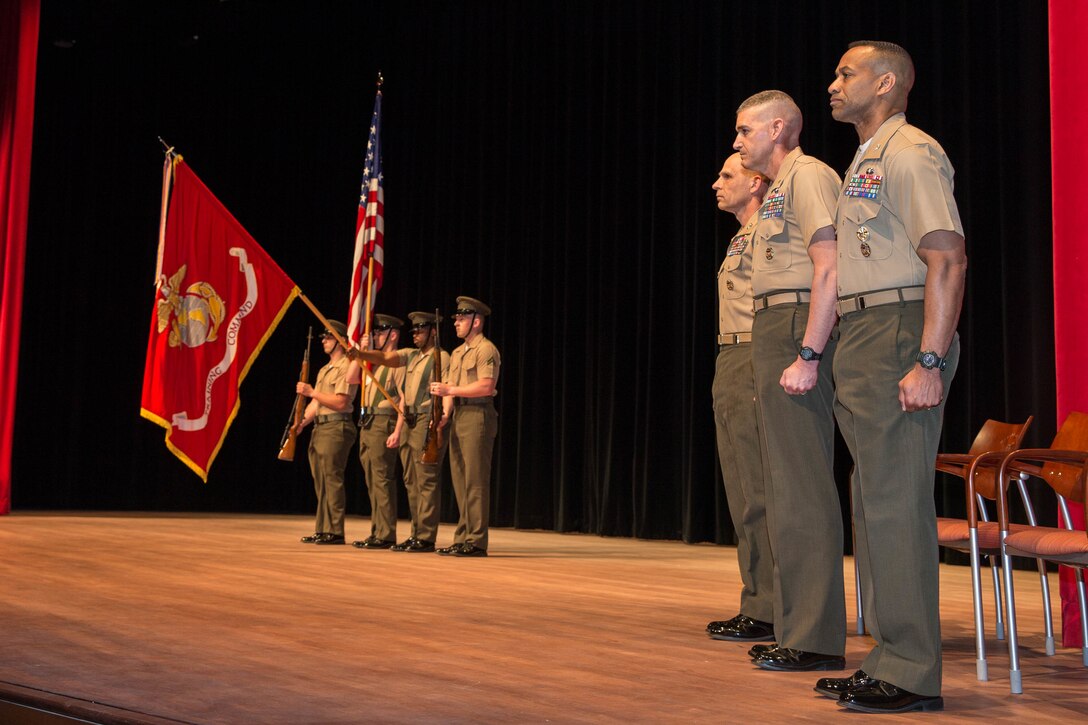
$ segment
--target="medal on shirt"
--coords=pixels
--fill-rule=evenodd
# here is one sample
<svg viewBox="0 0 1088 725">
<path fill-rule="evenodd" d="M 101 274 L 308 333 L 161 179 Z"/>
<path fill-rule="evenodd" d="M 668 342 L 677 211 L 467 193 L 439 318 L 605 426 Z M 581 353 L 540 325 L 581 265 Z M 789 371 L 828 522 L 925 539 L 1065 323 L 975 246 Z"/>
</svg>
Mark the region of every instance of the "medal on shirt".
<svg viewBox="0 0 1088 725">
<path fill-rule="evenodd" d="M 727 257 L 737 256 L 743 253 L 747 247 L 749 239 L 747 234 L 742 234 L 733 238 L 727 250 Z"/>
<path fill-rule="evenodd" d="M 849 180 L 843 195 L 850 197 L 857 197 L 871 199 L 876 199 L 882 185 L 883 179 L 883 175 L 875 173 L 874 167 L 868 167 L 865 172 L 852 175 Z"/>
<path fill-rule="evenodd" d="M 775 188 L 768 195 L 760 209 L 760 219 L 779 218 L 783 217 L 784 195 L 779 188 Z"/>
<path fill-rule="evenodd" d="M 856 236 L 860 244 L 859 248 L 862 256 L 868 258 L 871 254 L 871 246 L 867 243 L 870 237 L 870 229 L 863 225 L 857 228 L 856 232 Z"/>
</svg>

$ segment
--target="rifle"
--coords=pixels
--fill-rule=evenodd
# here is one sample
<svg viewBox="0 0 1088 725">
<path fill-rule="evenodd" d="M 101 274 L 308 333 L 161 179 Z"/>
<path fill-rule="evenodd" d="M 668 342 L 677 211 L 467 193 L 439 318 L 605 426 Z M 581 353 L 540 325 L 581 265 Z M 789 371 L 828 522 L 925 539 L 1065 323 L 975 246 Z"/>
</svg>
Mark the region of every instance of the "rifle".
<svg viewBox="0 0 1088 725">
<path fill-rule="evenodd" d="M 284 461 L 293 461 L 295 453 L 298 430 L 298 426 L 303 418 L 306 405 L 305 397 L 297 392 L 295 401 L 290 414 L 288 422 L 281 439 L 279 452 L 277 458 Z M 312 336 L 312 326 L 308 328 L 307 341 L 300 373 L 300 382 L 308 382 L 309 375 L 310 351 Z"/>
<path fill-rule="evenodd" d="M 439 452 L 444 444 L 444 435 L 439 426 L 443 413 L 443 400 L 441 396 L 433 395 L 431 418 L 428 427 L 425 445 L 419 463 L 426 465 L 436 465 L 439 460 Z M 432 375 L 432 382 L 441 382 L 441 352 L 439 334 L 440 317 L 438 308 L 436 309 L 435 316 Z"/>
</svg>

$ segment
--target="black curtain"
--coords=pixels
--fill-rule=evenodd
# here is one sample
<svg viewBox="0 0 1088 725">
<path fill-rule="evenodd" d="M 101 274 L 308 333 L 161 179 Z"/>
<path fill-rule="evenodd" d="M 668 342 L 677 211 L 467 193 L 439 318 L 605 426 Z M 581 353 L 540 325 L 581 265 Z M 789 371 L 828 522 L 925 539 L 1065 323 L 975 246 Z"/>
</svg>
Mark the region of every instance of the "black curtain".
<svg viewBox="0 0 1088 725">
<path fill-rule="evenodd" d="M 87 4 L 43 0 L 43 9 L 13 493 L 15 508 L 308 512 L 314 503 L 307 465 L 275 461 L 311 314 L 297 303 L 266 347 L 242 389 L 242 408 L 205 485 L 165 450 L 161 430 L 138 417 L 139 394 L 152 299 L 163 136 L 327 315 L 344 317 L 357 196 L 377 71 L 383 71 L 387 264 L 378 309 L 403 316 L 412 309 L 452 309 L 456 294 L 476 296 L 494 307 L 486 331 L 503 353 L 491 517 L 496 525 L 692 541 L 733 541 L 716 458 L 709 396 L 715 354 L 715 273 L 737 222 L 716 210 L 710 186 L 731 145 L 735 107 L 753 92 L 774 87 L 793 94 L 805 115 L 804 150 L 843 170 L 858 144 L 853 129 L 829 118 L 826 87 L 846 43 L 861 38 L 899 41 L 913 53 L 919 74 L 907 118 L 940 140 L 957 168 L 956 192 L 966 229 L 970 269 L 960 330 L 965 351 L 948 403 L 943 450 L 965 451 L 983 420 L 1038 418 L 1027 442 L 1046 446 L 1054 432 L 1046 4 L 916 0 L 912 2 L 731 3 L 718 1 L 517 3 L 477 2 L 264 3 L 251 0 Z M 349 465 L 349 512 L 368 513 L 357 464 Z M 939 510 L 962 514 L 962 493 L 938 491 Z M 849 460 L 843 447 L 839 465 L 844 497 Z M 443 507 L 448 520 L 455 509 L 448 486 Z"/>
</svg>

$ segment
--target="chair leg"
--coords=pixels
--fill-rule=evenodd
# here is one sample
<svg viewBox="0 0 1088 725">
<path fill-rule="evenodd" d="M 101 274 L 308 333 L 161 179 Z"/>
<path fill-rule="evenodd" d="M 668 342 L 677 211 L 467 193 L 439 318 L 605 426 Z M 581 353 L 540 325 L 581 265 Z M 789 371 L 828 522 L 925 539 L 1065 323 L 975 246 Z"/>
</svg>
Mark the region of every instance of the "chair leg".
<svg viewBox="0 0 1088 725">
<path fill-rule="evenodd" d="M 857 559 L 856 552 L 854 559 L 855 580 L 856 612 L 857 612 L 856 621 L 856 633 L 860 635 L 865 635 L 865 629 L 863 607 L 863 601 L 860 568 Z"/>
<path fill-rule="evenodd" d="M 996 636 L 998 640 L 1005 640 L 1004 609 L 1001 599 L 1001 591 L 1002 585 L 999 576 L 999 569 L 996 556 L 988 556 L 993 579 L 996 617 Z"/>
<path fill-rule="evenodd" d="M 1077 580 L 1081 622 L 1082 636 L 1082 662 L 1085 667 L 1088 667 L 1088 600 L 1088 595 L 1086 595 L 1085 573 L 1082 568 L 1077 571 Z"/>
<path fill-rule="evenodd" d="M 1004 571 L 1005 600 L 1007 611 L 1007 634 L 1009 653 L 1010 690 L 1012 694 L 1022 694 L 1023 690 L 1018 648 L 1018 643 L 1016 626 L 1015 603 L 1011 558 L 1005 551 L 1005 544 L 1006 532 L 1001 534 L 1002 567 Z"/>
<path fill-rule="evenodd" d="M 1040 576 L 1043 604 L 1045 639 L 1045 651 L 1048 656 L 1053 656 L 1055 653 L 1055 643 L 1053 621 L 1051 606 L 1049 584 L 1045 562 L 1041 559 L 1037 559 L 1037 563 Z"/>
<path fill-rule="evenodd" d="M 978 546 L 977 529 L 973 528 L 969 531 L 972 587 L 976 646 L 976 663 L 977 679 L 981 681 L 988 681 L 988 670 L 986 658 L 981 585 L 980 558 Z"/>
</svg>

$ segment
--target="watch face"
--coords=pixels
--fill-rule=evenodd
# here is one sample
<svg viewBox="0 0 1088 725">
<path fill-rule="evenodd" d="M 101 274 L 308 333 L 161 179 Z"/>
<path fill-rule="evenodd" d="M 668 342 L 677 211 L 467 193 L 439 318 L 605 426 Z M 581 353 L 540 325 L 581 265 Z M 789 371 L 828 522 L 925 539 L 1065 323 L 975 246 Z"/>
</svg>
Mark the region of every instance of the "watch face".
<svg viewBox="0 0 1088 725">
<path fill-rule="evenodd" d="M 923 367 L 930 369 L 934 368 L 937 364 L 937 357 L 935 353 L 931 352 L 926 352 L 921 355 L 919 360 Z"/>
</svg>

